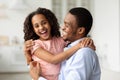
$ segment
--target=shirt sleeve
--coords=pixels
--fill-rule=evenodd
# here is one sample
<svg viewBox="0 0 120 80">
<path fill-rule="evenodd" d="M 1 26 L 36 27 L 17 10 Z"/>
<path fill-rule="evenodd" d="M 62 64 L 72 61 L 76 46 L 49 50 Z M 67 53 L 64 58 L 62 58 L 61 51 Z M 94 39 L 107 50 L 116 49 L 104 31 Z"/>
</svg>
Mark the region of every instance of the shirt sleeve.
<svg viewBox="0 0 120 80">
<path fill-rule="evenodd" d="M 31 50 L 31 54 L 33 54 L 36 49 L 40 47 L 42 47 L 40 42 L 37 40 L 35 40 L 34 43 L 34 45 Z"/>
<path fill-rule="evenodd" d="M 64 40 L 61 36 L 59 39 L 60 39 L 61 44 L 63 47 L 64 48 L 68 43 L 65 41 Z"/>
<path fill-rule="evenodd" d="M 37 80 L 48 80 L 44 78 L 42 78 L 44 77 L 39 77 L 39 79 Z"/>
<path fill-rule="evenodd" d="M 92 54 L 95 54 L 94 51 L 91 50 L 87 48 L 83 48 L 79 50 L 74 54 L 76 55 L 73 55 L 72 61 L 69 66 L 66 73 L 67 73 L 65 76 L 65 80 L 92 80 L 90 78 L 93 73 L 92 74 L 93 70 L 93 69 L 95 65 L 94 65 L 96 57 L 95 59 L 95 55 Z M 98 78 L 97 80 L 99 80 Z"/>
</svg>

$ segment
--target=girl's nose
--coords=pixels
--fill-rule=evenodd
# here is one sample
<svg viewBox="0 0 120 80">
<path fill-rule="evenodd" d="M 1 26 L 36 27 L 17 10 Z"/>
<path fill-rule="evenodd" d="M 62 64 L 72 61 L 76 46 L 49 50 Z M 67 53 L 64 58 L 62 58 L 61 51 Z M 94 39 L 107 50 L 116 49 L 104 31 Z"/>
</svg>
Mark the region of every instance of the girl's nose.
<svg viewBox="0 0 120 80">
<path fill-rule="evenodd" d="M 43 27 L 41 24 L 39 27 L 40 30 L 44 28 Z"/>
</svg>

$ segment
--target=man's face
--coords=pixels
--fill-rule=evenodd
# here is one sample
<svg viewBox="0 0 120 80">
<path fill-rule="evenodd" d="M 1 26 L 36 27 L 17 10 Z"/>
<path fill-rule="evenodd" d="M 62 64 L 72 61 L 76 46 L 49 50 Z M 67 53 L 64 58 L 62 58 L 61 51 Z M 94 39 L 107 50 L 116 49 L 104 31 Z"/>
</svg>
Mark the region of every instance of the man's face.
<svg viewBox="0 0 120 80">
<path fill-rule="evenodd" d="M 65 18 L 64 21 L 64 26 L 62 28 L 62 36 L 64 40 L 72 41 L 76 40 L 77 34 L 77 26 L 78 28 L 75 16 L 70 13 L 68 13 Z"/>
</svg>

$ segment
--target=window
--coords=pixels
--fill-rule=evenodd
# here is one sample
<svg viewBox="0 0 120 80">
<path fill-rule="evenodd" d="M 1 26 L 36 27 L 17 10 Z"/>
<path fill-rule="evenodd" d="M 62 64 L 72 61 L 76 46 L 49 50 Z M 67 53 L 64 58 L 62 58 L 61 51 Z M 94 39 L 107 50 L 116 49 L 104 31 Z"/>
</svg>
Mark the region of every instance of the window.
<svg viewBox="0 0 120 80">
<path fill-rule="evenodd" d="M 77 6 L 82 6 L 86 8 L 89 8 L 90 7 L 89 2 L 91 1 L 87 0 L 52 0 L 52 6 L 53 4 L 52 9 L 52 10 L 55 14 L 57 18 L 59 23 L 62 24 L 63 22 L 64 17 L 65 15 L 68 11 L 70 9 Z"/>
</svg>

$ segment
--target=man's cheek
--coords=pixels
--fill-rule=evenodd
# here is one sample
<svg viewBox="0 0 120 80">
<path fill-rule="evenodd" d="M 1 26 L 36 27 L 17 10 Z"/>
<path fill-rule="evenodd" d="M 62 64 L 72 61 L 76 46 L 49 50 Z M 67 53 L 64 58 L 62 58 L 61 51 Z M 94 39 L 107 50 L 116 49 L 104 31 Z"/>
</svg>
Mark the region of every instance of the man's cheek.
<svg viewBox="0 0 120 80">
<path fill-rule="evenodd" d="M 67 35 L 63 34 L 65 35 L 62 35 L 62 37 L 65 41 L 67 39 Z"/>
</svg>

